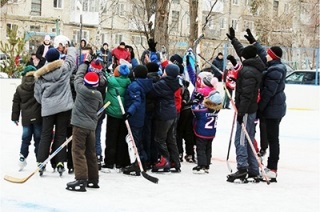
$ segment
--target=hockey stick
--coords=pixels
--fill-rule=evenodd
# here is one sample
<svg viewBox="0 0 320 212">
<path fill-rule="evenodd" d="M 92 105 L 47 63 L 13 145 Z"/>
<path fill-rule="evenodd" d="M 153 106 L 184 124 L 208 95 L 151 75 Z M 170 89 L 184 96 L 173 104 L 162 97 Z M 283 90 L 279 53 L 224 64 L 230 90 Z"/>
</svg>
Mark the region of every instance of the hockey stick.
<svg viewBox="0 0 320 212">
<path fill-rule="evenodd" d="M 68 139 L 53 152 L 47 159 L 38 166 L 36 170 L 34 170 L 31 174 L 26 177 L 22 178 L 18 178 L 6 175 L 5 174 L 4 179 L 10 182 L 15 183 L 23 183 L 27 181 L 29 179 L 42 168 L 57 154 L 66 146 L 68 145 L 68 144 L 72 139 L 72 134 Z M 109 101 L 97 112 L 97 116 L 98 115 L 106 108 L 110 105 L 110 101 Z"/>
<path fill-rule="evenodd" d="M 231 131 L 230 136 L 227 155 L 226 159 L 227 165 L 227 166 L 230 172 L 232 173 L 232 169 L 229 163 L 229 158 L 231 146 L 233 133 L 235 124 L 236 116 L 237 113 L 235 111 L 234 114 L 233 118 Z"/>
<path fill-rule="evenodd" d="M 26 177 L 22 178 L 18 178 L 6 175 L 5 174 L 4 179 L 12 183 L 23 183 L 27 181 L 29 179 L 42 168 L 57 154 L 72 140 L 72 136 L 70 136 L 67 140 L 52 153 L 47 159 L 38 166 L 36 170 L 34 170 L 31 174 Z"/>
<path fill-rule="evenodd" d="M 246 127 L 244 123 L 241 124 L 242 130 L 244 132 L 249 144 L 254 155 L 262 172 L 262 175 L 265 180 L 269 186 L 270 182 L 270 181 L 263 168 L 263 166 L 258 157 L 257 152 L 256 152 L 251 139 L 246 129 Z M 235 104 L 229 92 L 225 86 L 226 94 L 227 94 L 234 109 L 236 113 L 238 112 Z"/>
<path fill-rule="evenodd" d="M 216 71 L 222 75 L 223 75 L 223 72 L 213 64 L 208 61 L 200 54 L 197 55 L 208 64 L 211 65 L 212 68 Z"/>
<path fill-rule="evenodd" d="M 130 126 L 128 120 L 125 120 L 125 124 L 127 128 L 129 136 L 131 137 L 134 151 L 137 158 L 138 165 L 142 174 L 143 177 L 148 180 L 154 183 L 158 183 L 159 179 L 149 175 L 145 172 L 142 166 L 142 165 L 138 151 L 134 140 Z M 117 89 L 116 90 L 117 98 L 123 115 L 124 113 L 125 115 L 125 111 L 122 103 L 121 98 Z"/>
<path fill-rule="evenodd" d="M 111 104 L 109 100 L 105 105 L 104 103 L 104 106 L 99 109 L 97 113 L 98 116 Z"/>
</svg>

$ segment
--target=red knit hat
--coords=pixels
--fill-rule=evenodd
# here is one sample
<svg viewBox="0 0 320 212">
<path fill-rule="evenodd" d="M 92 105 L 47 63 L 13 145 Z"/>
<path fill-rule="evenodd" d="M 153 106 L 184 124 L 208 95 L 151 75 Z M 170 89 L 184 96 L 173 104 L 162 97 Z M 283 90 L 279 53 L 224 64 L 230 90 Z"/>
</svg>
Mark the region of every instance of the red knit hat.
<svg viewBox="0 0 320 212">
<path fill-rule="evenodd" d="M 278 46 L 275 46 L 271 47 L 271 48 L 267 50 L 267 54 L 274 60 L 281 59 L 282 55 L 282 49 Z"/>
<path fill-rule="evenodd" d="M 94 72 L 89 72 L 85 74 L 84 79 L 84 84 L 87 86 L 93 87 L 97 87 L 99 83 L 99 78 L 98 74 L 97 74 Z"/>
<path fill-rule="evenodd" d="M 102 70 L 102 68 L 103 68 L 101 63 L 100 60 L 96 59 L 94 60 L 90 63 L 90 65 L 88 69 L 90 72 L 98 72 Z"/>
</svg>

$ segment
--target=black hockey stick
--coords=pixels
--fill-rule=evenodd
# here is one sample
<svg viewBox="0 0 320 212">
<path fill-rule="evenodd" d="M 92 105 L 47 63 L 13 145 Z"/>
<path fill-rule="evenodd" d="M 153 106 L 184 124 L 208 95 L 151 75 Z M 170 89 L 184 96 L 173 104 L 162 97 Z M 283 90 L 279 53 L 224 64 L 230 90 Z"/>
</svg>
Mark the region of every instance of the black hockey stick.
<svg viewBox="0 0 320 212">
<path fill-rule="evenodd" d="M 144 171 L 139 155 L 138 150 L 135 143 L 130 126 L 128 120 L 125 120 L 125 122 L 128 132 L 129 136 L 131 137 L 134 151 L 137 158 L 138 165 L 142 174 L 143 177 L 148 180 L 154 183 L 158 183 L 159 179 L 155 177 L 149 175 Z M 124 113 L 125 115 L 125 111 L 122 103 L 121 98 L 117 89 L 116 88 L 117 98 L 123 115 Z"/>
<path fill-rule="evenodd" d="M 216 71 L 222 75 L 223 75 L 223 72 L 213 64 L 208 61 L 200 54 L 197 55 L 208 64 Z"/>
<path fill-rule="evenodd" d="M 242 130 L 244 132 L 252 151 L 258 163 L 260 170 L 261 168 L 262 174 L 262 175 L 264 179 L 267 183 L 269 186 L 270 182 L 270 181 L 264 170 L 263 166 L 256 152 L 251 139 L 246 129 L 246 127 L 244 123 L 241 124 Z M 227 94 L 234 109 L 236 113 L 238 112 L 234 101 L 233 100 L 228 90 L 226 89 L 225 88 Z"/>
<path fill-rule="evenodd" d="M 233 118 L 231 131 L 229 141 L 227 156 L 226 158 L 227 166 L 230 172 L 232 173 L 232 169 L 229 163 L 229 158 L 231 147 L 233 133 L 235 124 L 236 117 L 237 113 L 235 111 L 234 114 Z"/>
</svg>

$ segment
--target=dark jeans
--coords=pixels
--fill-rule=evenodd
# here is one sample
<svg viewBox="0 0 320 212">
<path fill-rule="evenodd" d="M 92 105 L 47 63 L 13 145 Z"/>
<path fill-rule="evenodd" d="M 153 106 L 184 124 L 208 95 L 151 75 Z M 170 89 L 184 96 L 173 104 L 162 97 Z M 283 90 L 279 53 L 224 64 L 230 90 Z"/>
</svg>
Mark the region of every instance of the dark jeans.
<svg viewBox="0 0 320 212">
<path fill-rule="evenodd" d="M 177 130 L 177 144 L 179 152 L 181 155 L 183 152 L 183 139 L 185 140 L 185 144 L 186 154 L 194 156 L 194 152 L 195 138 L 193 131 L 192 120 L 193 122 L 193 116 L 192 112 L 190 107 L 190 109 L 182 110 L 178 121 Z"/>
<path fill-rule="evenodd" d="M 62 143 L 66 140 L 67 134 L 67 128 L 69 124 L 71 115 L 71 110 L 70 110 L 68 111 L 67 111 L 52 115 L 43 117 L 42 122 L 42 129 L 41 138 L 39 146 L 37 158 L 37 162 L 43 162 L 47 159 L 49 155 L 52 138 L 52 134 L 54 125 L 55 125 L 54 146 L 54 148 L 52 148 L 52 153 L 56 148 L 60 147 Z M 55 156 L 55 160 L 58 164 L 60 162 L 64 163 L 66 156 L 66 149 L 64 148 Z"/>
<path fill-rule="evenodd" d="M 102 155 L 101 140 L 101 133 L 103 120 L 105 117 L 104 113 L 103 116 L 102 114 L 98 120 L 97 126 L 95 132 L 95 136 L 96 141 L 95 143 L 96 153 L 97 157 L 98 155 L 100 156 Z"/>
<path fill-rule="evenodd" d="M 72 155 L 74 163 L 74 171 L 76 180 L 89 180 L 94 182 L 98 182 L 99 177 L 97 160 L 95 148 L 95 131 L 82 128 L 74 126 L 73 129 L 72 151 Z"/>
<path fill-rule="evenodd" d="M 104 160 L 105 164 L 108 168 L 113 168 L 115 163 L 117 168 L 125 167 L 129 165 L 130 165 L 130 161 L 128 151 L 128 147 L 125 138 L 127 134 L 127 131 L 124 120 L 120 118 L 115 118 L 111 116 L 107 116 L 107 122 L 106 139 L 105 156 Z"/>
<path fill-rule="evenodd" d="M 147 161 L 147 156 L 145 151 L 144 148 L 142 141 L 142 139 L 143 127 L 136 127 L 132 126 L 131 129 L 135 144 L 138 150 L 140 159 L 142 160 L 140 161 Z"/>
<path fill-rule="evenodd" d="M 147 112 L 145 118 L 145 120 L 143 130 L 143 145 L 147 156 L 147 160 L 151 163 L 156 163 L 158 159 L 158 155 L 157 146 L 154 140 L 155 122 L 154 117 L 154 113 L 152 112 Z"/>
<path fill-rule="evenodd" d="M 175 133 L 176 135 L 175 129 L 176 123 L 176 119 L 173 119 L 169 120 L 155 120 L 155 142 L 157 143 L 159 154 L 164 157 L 168 160 L 174 162 L 176 168 L 180 168 L 179 154 L 176 142 L 176 138 Z"/>
<path fill-rule="evenodd" d="M 212 140 L 214 139 L 209 139 L 201 138 L 196 136 L 196 147 L 198 165 L 201 166 L 210 166 L 212 154 Z"/>
<path fill-rule="evenodd" d="M 32 124 L 25 126 L 23 126 L 22 141 L 20 149 L 20 153 L 26 158 L 28 157 L 29 151 L 29 147 L 31 143 L 32 137 L 33 135 L 34 145 L 35 149 L 34 150 L 36 156 L 37 156 L 38 148 L 40 142 L 41 136 L 42 124 L 40 123 L 36 124 Z"/>
<path fill-rule="evenodd" d="M 266 127 L 267 137 L 269 144 L 269 152 L 268 163 L 267 168 L 274 170 L 277 170 L 279 158 L 280 151 L 279 136 L 279 128 L 281 120 L 282 119 L 265 119 Z"/>
</svg>

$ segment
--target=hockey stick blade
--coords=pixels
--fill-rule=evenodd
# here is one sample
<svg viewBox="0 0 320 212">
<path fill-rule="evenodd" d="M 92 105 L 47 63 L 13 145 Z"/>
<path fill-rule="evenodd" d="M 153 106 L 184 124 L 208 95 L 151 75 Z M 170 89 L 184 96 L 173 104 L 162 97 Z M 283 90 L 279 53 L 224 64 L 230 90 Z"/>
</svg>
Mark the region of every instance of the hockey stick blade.
<svg viewBox="0 0 320 212">
<path fill-rule="evenodd" d="M 39 165 L 31 174 L 24 178 L 18 178 L 6 175 L 4 178 L 6 181 L 14 183 L 23 183 L 27 181 L 29 179 L 42 168 L 57 154 L 72 140 L 72 134 L 69 138 L 50 155 L 49 156 L 46 160 Z"/>
<path fill-rule="evenodd" d="M 144 178 L 156 184 L 158 183 L 159 179 L 150 175 L 149 175 L 144 171 L 141 172 Z"/>
</svg>

